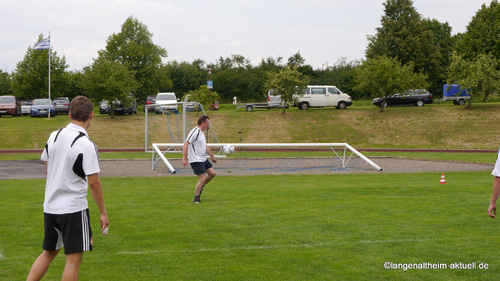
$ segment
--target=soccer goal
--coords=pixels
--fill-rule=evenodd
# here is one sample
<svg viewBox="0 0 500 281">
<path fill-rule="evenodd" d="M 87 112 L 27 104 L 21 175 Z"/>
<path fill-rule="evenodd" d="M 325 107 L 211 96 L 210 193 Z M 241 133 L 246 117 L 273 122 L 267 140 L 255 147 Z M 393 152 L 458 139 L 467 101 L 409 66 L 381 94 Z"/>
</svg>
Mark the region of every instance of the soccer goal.
<svg viewBox="0 0 500 281">
<path fill-rule="evenodd" d="M 313 174 L 350 172 L 374 170 L 381 171 L 380 167 L 347 143 L 239 143 L 235 144 L 209 143 L 209 147 L 216 156 L 217 162 L 213 164 L 218 174 L 237 175 L 260 174 Z M 167 169 L 173 173 L 192 173 L 190 166 L 184 167 L 182 163 L 182 151 L 183 143 L 153 143 L 152 169 Z M 224 145 L 232 145 L 235 149 L 234 153 L 226 155 L 223 151 Z"/>
<path fill-rule="evenodd" d="M 207 115 L 202 105 L 197 102 L 179 102 L 177 103 L 169 104 L 168 106 L 148 105 L 145 106 L 145 152 L 153 152 L 153 143 L 183 143 L 191 129 L 195 127 L 200 116 Z M 210 128 L 208 133 L 206 131 L 207 142 L 211 142 L 218 143 L 218 140 L 212 128 Z"/>
</svg>

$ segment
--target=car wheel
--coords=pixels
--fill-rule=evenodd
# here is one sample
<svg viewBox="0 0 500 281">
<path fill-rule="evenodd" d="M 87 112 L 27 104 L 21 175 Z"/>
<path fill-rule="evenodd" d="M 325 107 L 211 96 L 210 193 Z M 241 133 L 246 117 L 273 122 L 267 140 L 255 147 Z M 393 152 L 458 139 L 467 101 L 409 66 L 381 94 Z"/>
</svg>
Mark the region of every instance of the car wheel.
<svg viewBox="0 0 500 281">
<path fill-rule="evenodd" d="M 379 107 L 383 107 L 384 108 L 388 107 L 388 105 L 387 101 L 383 102 L 382 102 Z"/>
<path fill-rule="evenodd" d="M 253 111 L 253 106 L 251 105 L 247 105 L 246 107 L 246 111 L 249 112 Z"/>
<path fill-rule="evenodd" d="M 345 102 L 339 102 L 337 106 L 337 109 L 346 109 L 347 106 Z"/>
<path fill-rule="evenodd" d="M 465 100 L 463 99 L 459 99 L 458 101 L 458 105 L 464 105 L 465 104 Z"/>
<path fill-rule="evenodd" d="M 423 106 L 424 106 L 424 101 L 422 100 L 418 100 L 416 104 L 416 105 L 420 107 Z"/>
<path fill-rule="evenodd" d="M 310 105 L 306 102 L 305 102 L 303 103 L 302 103 L 299 105 L 300 109 L 304 110 L 308 110 L 309 106 Z"/>
</svg>

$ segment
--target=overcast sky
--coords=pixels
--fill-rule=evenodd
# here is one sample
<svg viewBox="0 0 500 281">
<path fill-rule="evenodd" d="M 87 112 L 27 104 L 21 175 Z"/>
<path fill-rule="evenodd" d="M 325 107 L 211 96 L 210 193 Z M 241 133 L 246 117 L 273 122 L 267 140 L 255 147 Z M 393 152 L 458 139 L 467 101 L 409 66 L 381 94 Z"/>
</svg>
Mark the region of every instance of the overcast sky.
<svg viewBox="0 0 500 281">
<path fill-rule="evenodd" d="M 262 58 L 282 56 L 285 63 L 293 54 L 299 51 L 308 64 L 316 68 L 334 64 L 343 56 L 349 61 L 362 59 L 367 45 L 366 35 L 374 35 L 382 17 L 385 0 L 179 0 L 16 0 L 0 0 L 0 29 L 2 37 L 0 48 L 0 69 L 11 73 L 16 67 L 17 63 L 23 59 L 28 47 L 37 43 L 38 35 L 43 34 L 46 38 L 50 31 L 53 50 L 61 57 L 65 57 L 70 70 L 80 70 L 84 67 L 92 64 L 92 60 L 97 57 L 97 51 L 105 47 L 107 38 L 114 33 L 119 33 L 124 22 L 131 15 L 146 25 L 153 36 L 153 42 L 167 50 L 168 56 L 164 62 L 175 60 L 191 62 L 195 59 L 201 59 L 208 63 L 215 63 L 219 57 L 229 57 L 233 54 L 239 54 L 251 60 L 256 66 Z M 452 27 L 452 35 L 463 31 L 483 3 L 489 5 L 490 0 L 414 0 L 414 6 L 423 17 L 449 23 Z"/>
</svg>

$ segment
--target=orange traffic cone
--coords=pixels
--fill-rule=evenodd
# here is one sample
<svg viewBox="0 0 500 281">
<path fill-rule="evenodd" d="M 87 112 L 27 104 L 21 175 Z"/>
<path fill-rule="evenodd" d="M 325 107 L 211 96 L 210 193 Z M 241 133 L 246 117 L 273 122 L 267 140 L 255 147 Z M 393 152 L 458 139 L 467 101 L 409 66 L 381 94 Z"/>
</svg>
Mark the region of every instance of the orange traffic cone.
<svg viewBox="0 0 500 281">
<path fill-rule="evenodd" d="M 445 184 L 446 183 L 444 173 L 442 173 L 440 181 L 440 184 Z"/>
</svg>

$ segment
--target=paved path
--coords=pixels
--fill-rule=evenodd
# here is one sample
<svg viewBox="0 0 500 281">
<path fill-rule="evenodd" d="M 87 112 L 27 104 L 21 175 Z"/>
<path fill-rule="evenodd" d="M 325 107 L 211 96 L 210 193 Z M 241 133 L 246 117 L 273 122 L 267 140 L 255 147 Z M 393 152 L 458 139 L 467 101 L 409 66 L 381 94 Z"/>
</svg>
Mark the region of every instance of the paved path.
<svg viewBox="0 0 500 281">
<path fill-rule="evenodd" d="M 344 169 L 337 164 L 333 167 L 320 158 L 297 161 L 270 160 L 266 162 L 232 159 L 220 160 L 214 166 L 219 176 L 230 175 L 257 175 L 296 174 L 324 174 L 347 173 L 404 173 L 433 172 L 437 173 L 463 171 L 491 171 L 494 165 L 463 162 L 432 160 L 420 160 L 392 157 L 371 157 L 369 158 L 383 169 L 379 172 L 369 166 L 353 163 L 353 168 Z M 160 177 L 183 176 L 192 176 L 193 174 L 190 168 L 182 167 L 179 160 L 172 161 L 172 165 L 176 168 L 177 173 L 173 174 L 168 171 L 163 163 L 159 163 L 156 170 L 152 170 L 152 160 L 100 160 L 101 170 L 100 177 Z M 27 161 L 0 161 L 0 179 L 45 179 L 45 164 L 38 160 L 29 160 Z"/>
</svg>

